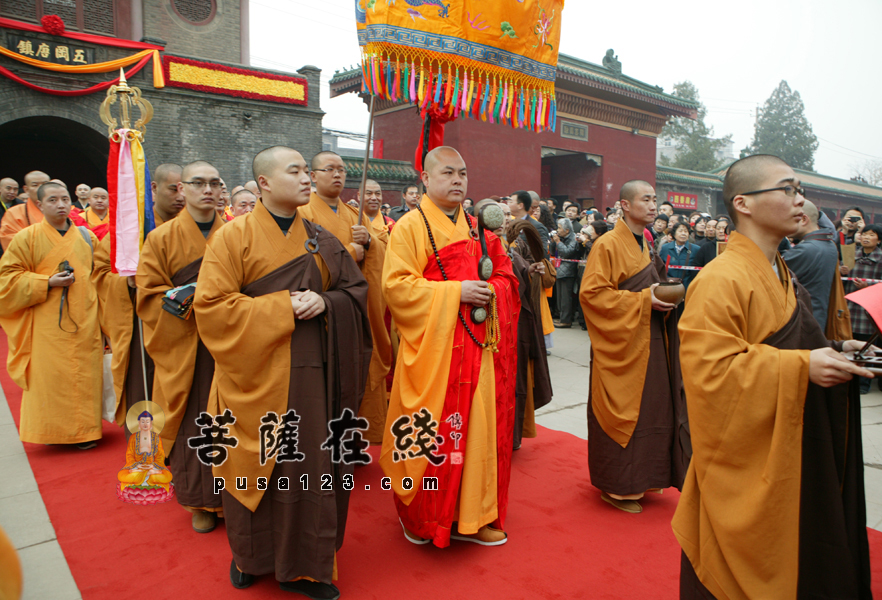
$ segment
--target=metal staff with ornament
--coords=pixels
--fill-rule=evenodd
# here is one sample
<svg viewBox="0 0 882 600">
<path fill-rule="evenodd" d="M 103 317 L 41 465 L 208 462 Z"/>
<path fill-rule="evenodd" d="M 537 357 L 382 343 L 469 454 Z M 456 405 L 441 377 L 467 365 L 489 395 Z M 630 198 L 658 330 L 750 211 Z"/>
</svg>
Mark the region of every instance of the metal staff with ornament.
<svg viewBox="0 0 882 600">
<path fill-rule="evenodd" d="M 147 234 L 155 228 L 150 175 L 143 144 L 146 125 L 153 117 L 153 106 L 142 97 L 140 88 L 129 86 L 121 69 L 119 83 L 110 87 L 99 111 L 102 121 L 107 124 L 110 147 L 107 176 L 109 200 L 110 246 L 110 260 L 112 272 L 124 277 L 134 276 L 137 271 L 141 249 Z M 150 399 L 147 379 L 146 358 L 142 321 L 138 318 L 141 360 L 145 399 Z M 118 103 L 119 120 L 112 115 L 111 107 Z M 136 107 L 140 117 L 131 125 Z"/>
</svg>

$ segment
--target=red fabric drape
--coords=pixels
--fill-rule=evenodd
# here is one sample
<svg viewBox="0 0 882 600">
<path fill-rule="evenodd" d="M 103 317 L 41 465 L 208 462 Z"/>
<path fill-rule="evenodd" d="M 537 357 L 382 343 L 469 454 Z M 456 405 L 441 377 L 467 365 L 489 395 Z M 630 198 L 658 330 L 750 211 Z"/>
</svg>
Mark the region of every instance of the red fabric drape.
<svg viewBox="0 0 882 600">
<path fill-rule="evenodd" d="M 109 228 L 109 232 L 111 236 L 110 251 L 110 261 L 112 273 L 117 273 L 116 262 L 116 214 L 118 199 L 118 180 L 119 158 L 121 143 L 110 140 L 107 174 L 107 187 L 109 198 L 108 210 L 110 215 Z"/>
<path fill-rule="evenodd" d="M 423 155 L 427 153 L 435 148 L 443 145 L 444 137 L 444 125 L 455 118 L 435 107 L 423 109 L 422 116 L 424 119 L 430 119 L 430 127 L 428 148 L 424 152 L 425 130 L 423 129 L 420 133 L 419 143 L 415 153 L 414 167 L 418 173 L 423 172 Z"/>
<path fill-rule="evenodd" d="M 470 339 L 461 322 L 457 321 L 454 333 L 453 350 L 442 416 L 432 415 L 437 424 L 437 432 L 443 442 L 436 451 L 436 455 L 447 454 L 446 460 L 438 466 L 429 463 L 423 477 L 438 477 L 438 491 L 419 490 L 409 505 L 404 505 L 396 495 L 395 504 L 402 522 L 408 530 L 425 539 L 431 539 L 438 548 L 448 546 L 464 465 L 452 459 L 452 453 L 461 452 L 463 457 L 468 441 L 468 427 L 470 408 L 479 379 L 483 350 Z M 498 516 L 495 527 L 504 528 L 510 478 L 515 403 L 516 343 L 517 323 L 520 307 L 517 285 L 511 262 L 497 237 L 490 233 L 487 237 L 488 254 L 494 262 L 494 273 L 489 281 L 497 291 L 500 337 L 495 355 L 497 454 L 497 494 Z M 451 244 L 440 250 L 439 254 L 446 273 L 452 281 L 478 280 L 477 266 L 481 251 L 479 243 L 470 239 Z M 485 340 L 487 322 L 474 324 L 470 315 L 471 305 L 461 305 L 460 310 L 478 340 Z M 425 279 L 442 282 L 443 278 L 436 261 L 430 260 L 424 272 Z M 462 420 L 462 427 L 456 431 L 447 419 L 458 412 Z M 458 451 L 450 433 L 462 433 Z"/>
<path fill-rule="evenodd" d="M 28 82 L 0 65 L 0 74 L 9 78 L 33 90 L 52 95 L 68 97 L 81 96 L 86 95 L 105 90 L 119 82 L 119 77 L 109 81 L 103 82 L 81 90 L 55 90 L 36 85 Z M 147 55 L 140 61 L 131 67 L 125 74 L 127 79 L 133 77 L 137 72 L 141 70 L 148 61 L 152 59 L 152 55 Z"/>
<path fill-rule="evenodd" d="M 145 49 L 164 50 L 163 46 L 103 36 L 73 32 L 65 31 L 60 37 L 112 47 L 143 50 Z M 5 28 L 40 33 L 48 33 L 45 29 L 38 25 L 27 23 L 5 18 L 0 18 L 0 26 Z"/>
</svg>

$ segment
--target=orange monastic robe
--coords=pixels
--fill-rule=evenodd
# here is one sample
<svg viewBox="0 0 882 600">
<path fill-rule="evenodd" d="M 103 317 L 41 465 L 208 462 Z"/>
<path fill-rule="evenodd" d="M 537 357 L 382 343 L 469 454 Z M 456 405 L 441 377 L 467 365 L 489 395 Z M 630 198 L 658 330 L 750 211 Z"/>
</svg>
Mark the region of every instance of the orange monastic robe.
<svg viewBox="0 0 882 600">
<path fill-rule="evenodd" d="M 163 446 L 170 456 L 187 406 L 187 399 L 192 385 L 199 338 L 194 317 L 182 320 L 162 309 L 162 296 L 173 287 L 172 277 L 184 267 L 203 257 L 206 246 L 206 240 L 186 207 L 177 217 L 152 231 L 145 240 L 137 273 L 137 312 L 143 322 L 145 345 L 155 364 L 153 399 L 165 411 L 166 422 L 161 434 Z M 208 239 L 224 224 L 213 212 L 215 219 Z"/>
<path fill-rule="evenodd" d="M 78 227 L 71 226 L 63 237 L 46 221 L 24 229 L 15 236 L 0 261 L 0 322 L 9 340 L 8 371 L 13 380 L 24 390 L 21 409 L 20 438 L 27 442 L 47 444 L 68 444 L 101 439 L 102 363 L 103 350 L 98 319 L 97 295 L 90 279 L 92 268 L 92 251 Z M 60 327 L 59 316 L 63 287 L 48 288 L 48 279 L 65 259 L 74 269 L 75 282 L 67 290 Z M 94 247 L 98 243 L 94 235 L 89 232 Z"/>
<path fill-rule="evenodd" d="M 388 243 L 388 239 L 390 233 L 382 211 L 378 211 L 377 213 L 371 221 L 371 225 L 374 236 L 382 242 L 385 247 Z"/>
<path fill-rule="evenodd" d="M 129 349 L 132 336 L 132 326 L 134 309 L 126 278 L 112 272 L 110 261 L 110 236 L 106 236 L 95 249 L 95 265 L 92 275 L 92 280 L 97 292 L 99 303 L 99 320 L 102 331 L 109 341 L 113 357 L 111 365 L 117 402 L 115 421 L 120 426 L 125 426 L 125 382 L 129 361 Z"/>
<path fill-rule="evenodd" d="M 628 445 L 639 416 L 650 351 L 650 320 L 652 316 L 651 295 L 649 288 L 634 292 L 618 289 L 619 284 L 640 272 L 651 263 L 648 243 L 641 250 L 624 220 L 619 220 L 612 231 L 597 240 L 592 248 L 580 288 L 580 303 L 585 313 L 588 330 L 593 347 L 592 400 L 589 410 L 593 409 L 595 417 L 608 436 L 623 447 Z"/>
<path fill-rule="evenodd" d="M 778 265 L 784 281 L 776 275 L 766 257 L 753 241 L 736 232 L 730 237 L 726 251 L 704 268 L 689 286 L 683 317 L 680 322 L 681 358 L 692 432 L 693 456 L 673 521 L 673 530 L 701 582 L 719 599 L 766 598 L 795 598 L 797 589 L 803 413 L 809 381 L 809 350 L 780 350 L 762 342 L 787 324 L 797 305 L 788 270 L 779 256 Z"/>
<path fill-rule="evenodd" d="M 43 219 L 43 215 L 41 211 L 34 202 L 29 199 L 26 203 L 21 205 L 17 205 L 7 210 L 0 224 L 0 242 L 4 251 L 8 248 L 15 234 L 27 227 L 33 224 L 40 223 Z"/>
<path fill-rule="evenodd" d="M 383 441 L 388 403 L 385 380 L 391 366 L 391 340 L 384 321 L 386 305 L 382 292 L 382 273 L 387 244 L 374 232 L 372 236 L 372 243 L 359 266 L 368 283 L 368 314 L 373 342 L 373 350 L 369 371 L 369 376 L 359 414 L 369 421 L 369 429 L 364 438 L 373 444 L 379 444 Z M 336 214 L 317 194 L 313 193 L 308 204 L 297 211 L 305 218 L 319 225 L 337 237 L 355 260 L 355 253 L 350 245 L 353 241 L 351 227 L 358 224 L 358 210 L 339 200 Z M 366 215 L 361 223 L 371 232 L 375 229 Z"/>
</svg>

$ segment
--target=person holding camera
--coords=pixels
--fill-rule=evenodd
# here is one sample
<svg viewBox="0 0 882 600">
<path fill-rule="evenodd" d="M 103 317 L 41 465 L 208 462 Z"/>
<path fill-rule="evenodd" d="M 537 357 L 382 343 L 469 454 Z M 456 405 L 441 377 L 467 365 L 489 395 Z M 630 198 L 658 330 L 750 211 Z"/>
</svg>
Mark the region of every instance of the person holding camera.
<svg viewBox="0 0 882 600">
<path fill-rule="evenodd" d="M 0 323 L 8 338 L 9 349 L 7 367 L 12 380 L 23 389 L 19 435 L 22 441 L 43 444 L 74 444 L 81 449 L 94 448 L 101 437 L 101 422 L 103 347 L 99 325 L 97 296 L 90 278 L 92 267 L 92 250 L 98 242 L 92 231 L 72 225 L 68 217 L 71 209 L 71 200 L 68 190 L 58 183 L 45 182 L 37 190 L 36 195 L 42 207 L 43 220 L 20 231 L 13 237 L 0 261 Z M 63 385 L 58 385 L 59 374 L 63 374 Z"/>
</svg>

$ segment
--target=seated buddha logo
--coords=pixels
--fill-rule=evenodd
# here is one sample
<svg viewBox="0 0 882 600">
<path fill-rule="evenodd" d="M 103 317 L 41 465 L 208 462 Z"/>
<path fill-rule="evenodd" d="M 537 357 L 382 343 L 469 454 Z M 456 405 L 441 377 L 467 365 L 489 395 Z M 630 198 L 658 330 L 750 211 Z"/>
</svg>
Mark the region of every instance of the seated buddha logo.
<svg viewBox="0 0 882 600">
<path fill-rule="evenodd" d="M 174 498 L 174 486 L 171 482 L 172 474 L 165 465 L 165 456 L 159 434 L 165 423 L 165 414 L 155 402 L 141 401 L 130 407 L 126 417 L 126 425 L 132 434 L 128 442 L 126 456 L 126 464 L 118 473 L 117 495 L 119 499 L 125 502 L 142 505 L 150 505 L 166 502 Z"/>
</svg>

